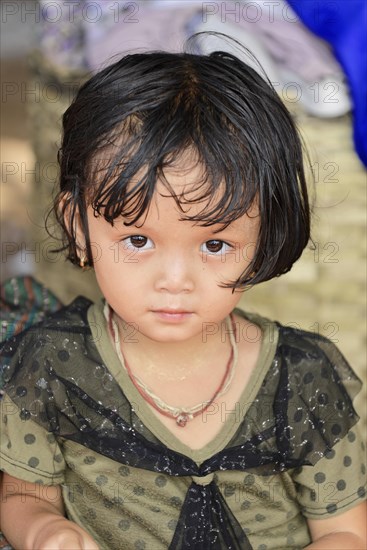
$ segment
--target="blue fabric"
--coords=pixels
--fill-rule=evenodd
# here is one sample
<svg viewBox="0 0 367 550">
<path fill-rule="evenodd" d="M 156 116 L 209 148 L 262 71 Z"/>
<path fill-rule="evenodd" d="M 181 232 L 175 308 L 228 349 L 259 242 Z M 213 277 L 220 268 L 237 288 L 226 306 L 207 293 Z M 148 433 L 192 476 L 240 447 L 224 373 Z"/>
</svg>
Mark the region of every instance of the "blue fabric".
<svg viewBox="0 0 367 550">
<path fill-rule="evenodd" d="M 288 0 L 288 2 L 306 26 L 317 35 L 328 42 L 332 47 L 335 55 L 342 67 L 348 80 L 353 104 L 353 132 L 356 151 L 363 163 L 367 166 L 367 40 L 367 0 L 335 0 L 331 1 L 311 0 Z"/>
</svg>

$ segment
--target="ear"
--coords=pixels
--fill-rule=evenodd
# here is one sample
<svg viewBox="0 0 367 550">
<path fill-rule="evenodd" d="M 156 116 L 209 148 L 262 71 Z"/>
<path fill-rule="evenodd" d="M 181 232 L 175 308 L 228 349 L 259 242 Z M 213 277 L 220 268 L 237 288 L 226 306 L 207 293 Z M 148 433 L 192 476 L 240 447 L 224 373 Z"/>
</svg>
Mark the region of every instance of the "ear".
<svg viewBox="0 0 367 550">
<path fill-rule="evenodd" d="M 75 249 L 79 258 L 82 258 L 86 256 L 86 241 L 84 229 L 79 208 L 75 200 L 69 192 L 66 192 L 59 202 L 59 217 L 63 220 L 65 229 L 66 229 L 69 236 L 69 240 L 75 243 Z"/>
</svg>

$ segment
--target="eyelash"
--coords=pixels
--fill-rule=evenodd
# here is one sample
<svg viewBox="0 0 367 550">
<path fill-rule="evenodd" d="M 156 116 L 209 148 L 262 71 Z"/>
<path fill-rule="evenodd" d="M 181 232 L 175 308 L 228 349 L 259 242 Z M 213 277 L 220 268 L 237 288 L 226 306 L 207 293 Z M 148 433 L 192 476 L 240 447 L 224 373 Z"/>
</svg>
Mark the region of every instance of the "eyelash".
<svg viewBox="0 0 367 550">
<path fill-rule="evenodd" d="M 214 251 L 206 250 L 208 251 L 201 250 L 205 253 L 209 255 L 218 255 L 218 256 L 222 255 L 226 253 L 230 250 L 233 250 L 233 246 L 226 242 L 222 240 L 216 239 L 212 239 L 207 241 L 202 245 L 207 247 L 208 243 L 215 243 L 218 245 L 220 245 L 220 249 L 213 252 Z"/>
<path fill-rule="evenodd" d="M 216 256 L 220 256 L 226 253 L 230 250 L 233 250 L 234 247 L 228 243 L 222 240 L 218 239 L 211 239 L 202 244 L 201 251 L 209 255 Z M 147 250 L 154 248 L 153 242 L 148 238 L 142 235 L 132 235 L 125 238 L 121 241 L 127 249 L 131 249 L 136 250 L 145 249 L 146 251 L 145 245 L 150 241 L 152 245 Z M 211 252 L 208 248 L 208 244 L 211 243 L 221 247 L 217 250 Z M 139 242 L 142 246 L 137 246 L 138 242 L 133 243 L 133 239 Z M 208 250 L 203 249 L 204 245 Z"/>
<path fill-rule="evenodd" d="M 132 235 L 128 237 L 127 237 L 122 240 L 122 242 L 127 249 L 132 249 L 137 250 L 142 249 L 145 245 L 150 239 L 142 235 Z M 136 247 L 137 243 L 133 244 L 131 239 L 135 239 L 140 240 L 140 244 L 141 243 L 143 242 L 143 246 L 137 246 Z M 152 248 L 154 247 L 149 247 Z"/>
</svg>

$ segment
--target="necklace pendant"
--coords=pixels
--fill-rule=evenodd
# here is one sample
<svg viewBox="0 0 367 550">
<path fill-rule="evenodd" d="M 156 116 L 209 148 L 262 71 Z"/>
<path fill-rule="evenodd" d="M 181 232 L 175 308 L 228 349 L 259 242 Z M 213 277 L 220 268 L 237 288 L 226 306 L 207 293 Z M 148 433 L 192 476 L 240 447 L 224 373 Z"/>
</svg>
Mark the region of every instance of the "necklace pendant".
<svg viewBox="0 0 367 550">
<path fill-rule="evenodd" d="M 185 427 L 189 419 L 189 415 L 185 413 L 181 413 L 177 416 L 176 421 L 177 425 L 181 427 Z"/>
</svg>

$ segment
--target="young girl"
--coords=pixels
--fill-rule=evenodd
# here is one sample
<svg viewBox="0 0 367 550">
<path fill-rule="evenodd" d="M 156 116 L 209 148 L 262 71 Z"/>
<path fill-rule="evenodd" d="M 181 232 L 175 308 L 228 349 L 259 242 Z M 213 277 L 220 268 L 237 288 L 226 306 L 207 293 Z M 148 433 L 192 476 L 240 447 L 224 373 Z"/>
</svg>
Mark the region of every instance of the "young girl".
<svg viewBox="0 0 367 550">
<path fill-rule="evenodd" d="M 14 547 L 21 549 L 191 549 L 212 549 L 367 548 L 364 530 L 363 446 L 356 430 L 357 416 L 350 401 L 360 389 L 360 382 L 333 344 L 321 336 L 293 329 L 235 308 L 245 288 L 288 272 L 309 240 L 309 209 L 300 142 L 292 119 L 270 85 L 251 68 L 229 53 L 216 52 L 207 56 L 158 52 L 128 55 L 89 79 L 63 117 L 64 134 L 60 157 L 61 185 L 55 208 L 65 236 L 69 259 L 82 267 L 92 266 L 105 300 L 94 305 L 82 296 L 38 325 L 7 341 L 3 348 L 7 384 L 2 401 L 3 532 Z"/>
</svg>

